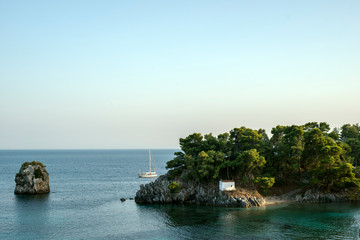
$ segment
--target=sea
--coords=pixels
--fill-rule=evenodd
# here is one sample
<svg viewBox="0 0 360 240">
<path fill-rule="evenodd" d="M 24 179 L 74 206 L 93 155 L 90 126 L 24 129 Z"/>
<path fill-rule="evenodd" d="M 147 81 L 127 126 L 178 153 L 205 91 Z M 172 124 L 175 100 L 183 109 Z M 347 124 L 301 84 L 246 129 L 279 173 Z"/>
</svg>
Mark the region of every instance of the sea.
<svg viewBox="0 0 360 240">
<path fill-rule="evenodd" d="M 13 239 L 129 239 L 358 239 L 360 222 L 360 203 L 298 204 L 285 204 L 263 207 L 256 207 L 247 209 L 174 204 L 164 205 L 138 205 L 132 199 L 141 185 L 154 180 L 138 178 L 137 172 L 148 170 L 148 150 L 0 150 L 0 240 Z M 51 193 L 32 196 L 14 195 L 15 183 L 14 178 L 24 161 L 40 161 L 44 163 L 50 176 Z M 166 173 L 166 162 L 173 158 L 176 149 L 152 149 L 152 156 L 160 174 Z M 125 198 L 125 203 L 119 200 Z"/>
</svg>

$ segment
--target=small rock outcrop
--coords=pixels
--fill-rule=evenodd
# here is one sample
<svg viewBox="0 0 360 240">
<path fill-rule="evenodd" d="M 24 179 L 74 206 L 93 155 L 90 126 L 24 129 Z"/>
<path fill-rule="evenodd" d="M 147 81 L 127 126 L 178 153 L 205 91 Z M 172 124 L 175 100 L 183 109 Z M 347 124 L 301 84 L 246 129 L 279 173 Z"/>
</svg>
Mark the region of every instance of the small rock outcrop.
<svg viewBox="0 0 360 240">
<path fill-rule="evenodd" d="M 49 181 L 49 175 L 44 165 L 40 162 L 32 161 L 34 162 L 27 162 L 23 163 L 19 171 L 16 175 L 15 179 L 16 185 L 14 193 L 17 194 L 33 194 L 48 193 L 50 192 Z"/>
<path fill-rule="evenodd" d="M 265 205 L 266 201 L 262 197 L 251 195 L 243 196 L 219 191 L 217 184 L 202 184 L 191 182 L 185 182 L 178 180 L 177 181 L 182 186 L 180 191 L 172 192 L 169 188 L 169 184 L 174 181 L 168 180 L 166 175 L 162 175 L 156 180 L 145 185 L 141 185 L 136 194 L 135 201 L 138 203 L 158 203 L 162 204 L 171 203 L 185 203 L 207 205 L 215 206 L 238 207 L 246 208 L 256 206 L 260 206 Z"/>
<path fill-rule="evenodd" d="M 332 193 L 325 193 L 317 191 L 308 190 L 302 195 L 296 195 L 296 196 L 295 200 L 300 203 L 307 203 L 311 202 L 312 203 L 316 203 L 331 202 L 344 201 L 348 200 L 349 197 L 347 193 L 346 192 Z"/>
</svg>

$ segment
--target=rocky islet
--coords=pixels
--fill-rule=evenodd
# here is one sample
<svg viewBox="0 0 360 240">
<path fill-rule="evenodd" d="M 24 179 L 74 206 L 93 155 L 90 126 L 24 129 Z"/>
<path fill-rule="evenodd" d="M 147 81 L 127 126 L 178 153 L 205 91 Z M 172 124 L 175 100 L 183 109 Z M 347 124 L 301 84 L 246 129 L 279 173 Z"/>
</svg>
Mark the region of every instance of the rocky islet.
<svg viewBox="0 0 360 240">
<path fill-rule="evenodd" d="M 172 180 L 169 180 L 166 175 L 162 175 L 153 182 L 140 186 L 140 189 L 136 192 L 135 202 L 143 204 L 148 204 L 157 203 L 161 204 L 176 203 L 184 203 L 206 205 L 213 206 L 236 207 L 241 207 L 246 208 L 256 206 L 262 206 L 266 203 L 264 198 L 249 194 L 245 196 L 226 192 L 221 192 L 216 184 L 202 184 L 189 181 L 176 180 L 183 186 L 179 192 L 172 193 L 168 187 Z"/>
<path fill-rule="evenodd" d="M 48 193 L 50 192 L 49 179 L 49 175 L 47 171 L 45 166 L 40 162 L 32 161 L 34 162 L 27 162 L 23 163 L 19 171 L 16 175 L 15 179 L 16 185 L 14 192 L 16 194 L 37 194 Z"/>
</svg>

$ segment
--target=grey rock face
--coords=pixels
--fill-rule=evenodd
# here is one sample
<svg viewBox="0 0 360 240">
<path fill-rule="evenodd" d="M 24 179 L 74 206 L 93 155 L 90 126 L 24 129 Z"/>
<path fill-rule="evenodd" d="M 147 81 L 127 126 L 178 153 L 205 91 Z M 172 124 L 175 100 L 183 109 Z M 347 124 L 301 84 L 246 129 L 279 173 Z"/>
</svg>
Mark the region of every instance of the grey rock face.
<svg viewBox="0 0 360 240">
<path fill-rule="evenodd" d="M 306 191 L 304 195 L 297 195 L 295 199 L 296 199 L 297 202 L 305 203 L 303 202 L 311 202 L 315 203 L 328 202 L 343 201 L 347 200 L 347 194 L 345 193 L 324 193 L 316 191 L 309 190 L 307 191 Z"/>
<path fill-rule="evenodd" d="M 215 206 L 238 207 L 246 208 L 256 206 L 261 206 L 265 204 L 265 200 L 262 198 L 258 198 L 254 196 L 242 197 L 233 197 L 219 191 L 216 184 L 214 185 L 205 185 L 197 183 L 176 181 L 183 186 L 180 192 L 176 193 L 172 193 L 168 188 L 170 182 L 165 175 L 161 176 L 153 182 L 140 186 L 140 190 L 137 191 L 135 199 L 136 203 L 155 203 L 159 204 L 172 203 L 185 203 L 207 205 Z"/>
<path fill-rule="evenodd" d="M 49 181 L 49 175 L 45 167 L 42 163 L 36 162 L 25 162 L 21 167 L 15 178 L 16 185 L 14 193 L 17 194 L 33 194 L 48 193 L 50 192 Z"/>
</svg>

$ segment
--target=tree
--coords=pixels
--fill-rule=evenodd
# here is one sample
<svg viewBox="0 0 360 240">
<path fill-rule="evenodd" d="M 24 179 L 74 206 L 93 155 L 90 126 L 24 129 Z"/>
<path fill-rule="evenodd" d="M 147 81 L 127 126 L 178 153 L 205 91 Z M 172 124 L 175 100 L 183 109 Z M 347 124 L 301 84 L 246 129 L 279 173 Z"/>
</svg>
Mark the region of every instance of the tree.
<svg viewBox="0 0 360 240">
<path fill-rule="evenodd" d="M 354 125 L 346 124 L 342 126 L 341 131 L 341 140 L 348 145 L 351 149 L 351 151 L 349 151 L 349 156 L 352 157 L 352 162 L 353 162 L 355 166 L 359 166 L 360 162 L 360 126 L 357 124 Z"/>
<path fill-rule="evenodd" d="M 302 174 L 302 156 L 304 148 L 304 131 L 302 126 L 291 125 L 293 126 L 278 126 L 272 129 L 272 133 L 273 135 L 270 141 L 273 145 L 272 150 L 273 151 L 270 155 L 268 159 L 269 164 L 268 166 L 271 170 L 268 172 L 272 175 L 276 175 L 281 180 L 289 181 L 290 180 L 300 179 Z"/>
<path fill-rule="evenodd" d="M 359 166 L 360 162 L 360 141 L 359 139 L 351 138 L 347 138 L 344 143 L 350 148 L 349 155 L 350 156 L 352 160 L 351 161 L 355 166 Z"/>
<path fill-rule="evenodd" d="M 224 154 L 222 153 L 211 150 L 207 152 L 203 151 L 202 151 L 198 154 L 195 165 L 191 170 L 195 176 L 197 176 L 196 180 L 203 181 L 209 181 L 214 180 L 214 177 L 216 173 L 215 170 L 216 170 L 216 166 L 221 164 L 222 163 L 224 158 Z"/>
<path fill-rule="evenodd" d="M 316 123 L 318 122 L 310 122 L 303 125 L 304 132 L 305 131 L 309 131 L 316 128 L 320 129 L 320 130 L 323 134 L 327 133 L 330 129 L 330 127 L 328 123 L 324 122 Z"/>
<path fill-rule="evenodd" d="M 304 144 L 305 142 L 303 155 L 304 159 L 304 166 L 305 170 L 309 173 L 320 164 L 320 156 L 321 150 L 326 144 L 326 140 L 323 135 L 321 130 L 317 128 L 314 128 L 304 133 Z"/>
<path fill-rule="evenodd" d="M 349 138 L 358 139 L 360 138 L 360 128 L 359 124 L 349 125 L 351 124 L 346 124 L 342 126 L 341 131 L 341 136 L 342 140 L 345 140 Z"/>
<path fill-rule="evenodd" d="M 210 133 L 211 134 L 206 134 L 204 137 L 203 147 L 202 150 L 205 151 L 213 150 L 216 151 L 218 150 L 220 146 L 219 147 L 219 142 L 217 138 L 215 137 Z"/>
<path fill-rule="evenodd" d="M 304 155 L 306 158 L 306 168 L 311 178 L 311 183 L 313 186 L 317 186 L 326 191 L 334 190 L 338 190 L 346 184 L 355 183 L 355 175 L 353 172 L 353 166 L 349 163 L 347 163 L 345 155 L 347 150 L 346 145 L 340 142 L 336 142 L 328 136 L 324 136 L 320 130 L 321 129 L 313 129 L 306 133 L 305 134 L 305 146 Z"/>
<path fill-rule="evenodd" d="M 232 146 L 232 151 L 234 155 L 236 155 L 241 152 L 244 151 L 252 149 L 257 149 L 261 146 L 262 136 L 258 131 L 250 129 L 251 128 L 242 127 L 240 128 L 234 128 L 234 129 L 230 131 L 230 142 Z"/>
<path fill-rule="evenodd" d="M 340 138 L 340 132 L 338 128 L 334 128 L 333 131 L 328 134 L 328 136 L 332 138 L 334 141 L 338 141 Z"/>
<path fill-rule="evenodd" d="M 195 133 L 180 139 L 181 152 L 175 152 L 175 158 L 168 162 L 166 167 L 170 170 L 168 176 L 171 180 L 179 177 L 191 179 L 200 182 L 216 181 L 220 178 L 230 178 L 242 180 L 241 184 L 247 186 L 256 183 L 260 187 L 273 184 L 271 176 L 276 176 L 276 184 L 279 186 L 290 183 L 295 184 L 306 183 L 313 187 L 317 187 L 329 191 L 339 190 L 345 187 L 355 187 L 360 188 L 359 172 L 358 168 L 354 168 L 352 164 L 358 165 L 360 161 L 360 128 L 358 124 L 354 125 L 346 124 L 341 128 L 341 134 L 337 128 L 330 132 L 330 125 L 324 122 L 312 122 L 302 125 L 282 126 L 278 125 L 271 130 L 272 138 L 268 137 L 263 129 L 255 130 L 245 127 L 235 128 L 228 133 L 219 134 L 216 138 L 211 133 L 203 136 L 199 133 Z M 355 169 L 358 175 L 354 174 Z"/>
<path fill-rule="evenodd" d="M 260 156 L 259 152 L 255 149 L 251 149 L 249 150 L 243 151 L 236 159 L 233 164 L 238 173 L 242 174 L 244 180 L 248 183 L 253 181 L 254 175 L 259 175 L 266 162 L 264 157 Z"/>
<path fill-rule="evenodd" d="M 203 136 L 199 133 L 194 133 L 185 138 L 180 138 L 180 146 L 183 151 L 188 155 L 196 156 L 194 155 L 196 155 L 203 150 Z"/>
<path fill-rule="evenodd" d="M 186 168 L 185 161 L 185 154 L 182 152 L 175 152 L 174 154 L 176 157 L 166 163 L 166 169 L 169 169 L 168 173 L 168 177 L 171 179 L 173 179 L 181 174 L 183 170 L 184 169 Z"/>
</svg>

